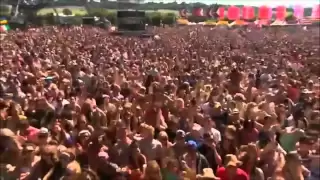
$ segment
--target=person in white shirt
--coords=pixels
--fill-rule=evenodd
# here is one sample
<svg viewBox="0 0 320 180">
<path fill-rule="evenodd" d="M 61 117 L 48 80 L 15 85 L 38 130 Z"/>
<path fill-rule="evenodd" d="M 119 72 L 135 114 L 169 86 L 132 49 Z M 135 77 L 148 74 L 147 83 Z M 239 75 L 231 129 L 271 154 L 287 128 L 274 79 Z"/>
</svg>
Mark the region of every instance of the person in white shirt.
<svg viewBox="0 0 320 180">
<path fill-rule="evenodd" d="M 208 116 L 207 116 L 204 118 L 204 122 L 202 127 L 201 128 L 199 132 L 201 136 L 201 137 L 206 133 L 212 134 L 213 136 L 213 140 L 214 138 L 215 143 L 219 143 L 221 140 L 221 134 L 218 130 L 214 128 L 215 126 L 215 124 L 213 120 Z"/>
</svg>

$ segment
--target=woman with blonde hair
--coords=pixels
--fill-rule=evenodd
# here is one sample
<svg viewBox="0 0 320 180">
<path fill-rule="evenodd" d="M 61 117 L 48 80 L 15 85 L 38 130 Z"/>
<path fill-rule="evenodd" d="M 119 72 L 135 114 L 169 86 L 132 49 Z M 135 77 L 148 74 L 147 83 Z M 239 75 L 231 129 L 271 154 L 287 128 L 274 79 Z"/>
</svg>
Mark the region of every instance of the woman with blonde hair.
<svg viewBox="0 0 320 180">
<path fill-rule="evenodd" d="M 149 161 L 146 166 L 144 175 L 143 180 L 162 180 L 161 170 L 159 164 L 154 160 L 150 161 Z"/>
<path fill-rule="evenodd" d="M 81 176 L 81 168 L 78 162 L 74 160 L 68 164 L 65 170 L 65 171 L 64 175 L 59 179 L 61 180 L 78 180 Z"/>
</svg>

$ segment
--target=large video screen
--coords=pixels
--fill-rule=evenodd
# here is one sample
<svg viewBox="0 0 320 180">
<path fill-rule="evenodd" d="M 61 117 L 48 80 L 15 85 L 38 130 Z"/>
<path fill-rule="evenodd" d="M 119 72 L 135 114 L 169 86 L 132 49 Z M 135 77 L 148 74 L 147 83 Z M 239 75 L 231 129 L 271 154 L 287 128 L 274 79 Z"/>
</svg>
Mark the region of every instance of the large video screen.
<svg viewBox="0 0 320 180">
<path fill-rule="evenodd" d="M 117 18 L 118 30 L 131 31 L 140 31 L 145 30 L 145 12 L 143 11 L 118 11 L 117 14 Z"/>
</svg>

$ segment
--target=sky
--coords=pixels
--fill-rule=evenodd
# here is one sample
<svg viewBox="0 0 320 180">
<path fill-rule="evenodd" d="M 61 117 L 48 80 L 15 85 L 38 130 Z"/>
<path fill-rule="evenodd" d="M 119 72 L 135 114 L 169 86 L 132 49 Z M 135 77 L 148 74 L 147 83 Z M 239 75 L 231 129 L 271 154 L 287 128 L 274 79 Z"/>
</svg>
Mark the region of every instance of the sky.
<svg viewBox="0 0 320 180">
<path fill-rule="evenodd" d="M 241 5 L 258 6 L 265 5 L 272 6 L 285 5 L 289 7 L 292 6 L 297 5 L 301 5 L 309 7 L 314 5 L 319 4 L 319 0 L 176 0 L 178 3 L 185 2 L 190 3 L 199 2 L 207 4 L 216 4 L 214 3 L 229 5 Z M 173 2 L 174 0 L 144 0 L 147 2 L 165 2 L 163 3 L 169 2 Z"/>
</svg>

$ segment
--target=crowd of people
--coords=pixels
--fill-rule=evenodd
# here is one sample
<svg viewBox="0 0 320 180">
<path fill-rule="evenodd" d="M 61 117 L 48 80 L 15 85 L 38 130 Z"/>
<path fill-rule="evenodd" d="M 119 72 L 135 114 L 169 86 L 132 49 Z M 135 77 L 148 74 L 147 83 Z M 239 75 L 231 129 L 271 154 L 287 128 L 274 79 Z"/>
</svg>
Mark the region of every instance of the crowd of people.
<svg viewBox="0 0 320 180">
<path fill-rule="evenodd" d="M 229 180 L 318 180 L 320 176 L 320 138 L 320 84 L 319 27 L 302 28 L 298 26 L 267 28 L 238 28 L 186 26 L 176 27 L 154 28 L 155 38 L 142 38 L 127 36 L 112 36 L 105 30 L 93 27 L 45 27 L 11 31 L 4 35 L 0 44 L 0 157 L 1 179 L 8 180 L 99 180 L 196 180 L 200 179 Z"/>
</svg>

